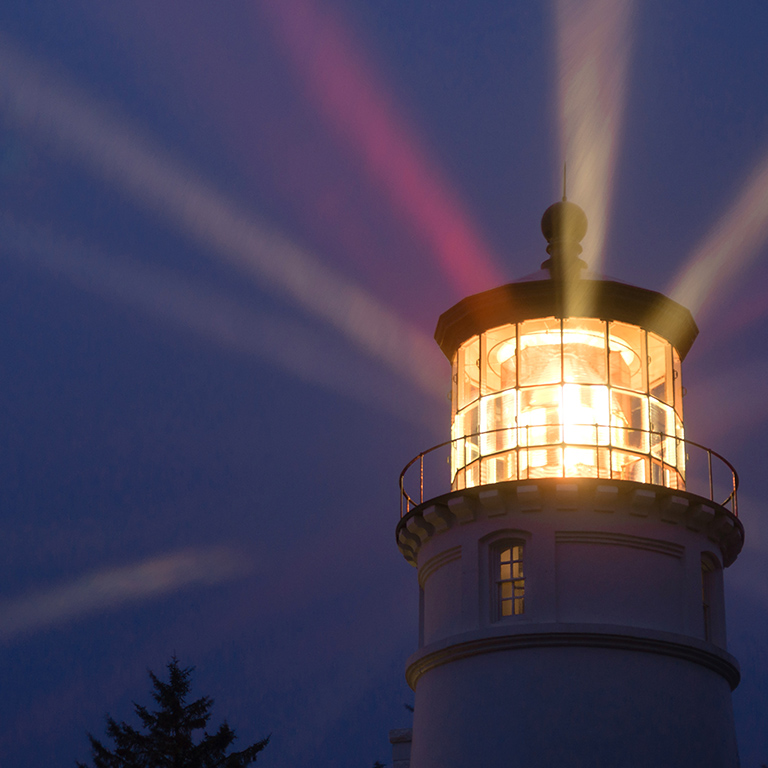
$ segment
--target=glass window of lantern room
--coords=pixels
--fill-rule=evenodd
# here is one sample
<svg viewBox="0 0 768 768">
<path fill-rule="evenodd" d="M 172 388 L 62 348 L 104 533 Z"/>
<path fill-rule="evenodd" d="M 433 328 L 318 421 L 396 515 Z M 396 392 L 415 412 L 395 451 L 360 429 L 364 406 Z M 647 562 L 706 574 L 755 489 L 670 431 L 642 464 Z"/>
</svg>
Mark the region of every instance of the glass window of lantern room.
<svg viewBox="0 0 768 768">
<path fill-rule="evenodd" d="M 493 581 L 494 594 L 493 609 L 495 620 L 524 614 L 525 583 L 523 565 L 524 546 L 522 541 L 504 541 L 494 547 L 492 555 Z"/>
<path fill-rule="evenodd" d="M 460 346 L 457 355 L 457 410 L 461 410 L 479 397 L 480 353 L 479 337 L 475 336 Z"/>
<path fill-rule="evenodd" d="M 645 332 L 639 327 L 619 322 L 609 322 L 609 361 L 610 383 L 612 387 L 618 387 L 644 393 L 647 391 L 646 379 L 647 365 L 647 360 Z"/>
<path fill-rule="evenodd" d="M 671 344 L 655 334 L 649 332 L 647 342 L 649 391 L 651 396 L 671 405 L 673 401 L 672 351 Z"/>
<path fill-rule="evenodd" d="M 673 367 L 674 389 L 674 408 L 678 416 L 682 419 L 683 414 L 682 399 L 683 395 L 682 382 L 681 365 L 680 356 L 674 348 L 672 349 Z"/>
<path fill-rule="evenodd" d="M 611 443 L 615 446 L 640 452 L 647 454 L 649 450 L 649 399 L 646 395 L 636 394 L 611 388 Z"/>
<path fill-rule="evenodd" d="M 600 320 L 585 318 L 570 318 L 563 320 L 563 381 L 569 383 L 592 384 L 607 384 L 606 323 Z"/>
<path fill-rule="evenodd" d="M 562 344 L 561 321 L 553 317 L 522 322 L 518 327 L 518 385 L 525 386 L 560 383 L 562 377 Z"/>
<path fill-rule="evenodd" d="M 486 331 L 482 336 L 481 359 L 481 378 L 483 394 L 493 393 L 517 387 L 517 350 L 516 327 L 513 323 Z"/>
</svg>

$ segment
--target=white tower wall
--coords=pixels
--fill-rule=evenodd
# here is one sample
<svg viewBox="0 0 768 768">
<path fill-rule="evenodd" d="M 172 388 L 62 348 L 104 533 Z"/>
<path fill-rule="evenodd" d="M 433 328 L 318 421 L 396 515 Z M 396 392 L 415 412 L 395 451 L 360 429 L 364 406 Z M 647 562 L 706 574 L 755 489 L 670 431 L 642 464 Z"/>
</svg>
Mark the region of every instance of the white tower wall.
<svg viewBox="0 0 768 768">
<path fill-rule="evenodd" d="M 741 532 L 735 519 L 717 504 L 688 493 L 621 480 L 549 479 L 486 486 L 447 494 L 413 510 L 402 522 L 397 535 L 403 554 L 418 565 L 421 593 L 420 648 L 408 661 L 407 676 L 416 693 L 411 768 L 449 768 L 509 766 L 734 766 L 738 765 L 730 691 L 739 681 L 738 665 L 726 651 L 722 569 L 740 548 Z M 493 556 L 501 541 L 523 544 L 524 610 L 518 615 L 499 617 Z M 703 558 L 711 572 L 702 574 Z"/>
</svg>

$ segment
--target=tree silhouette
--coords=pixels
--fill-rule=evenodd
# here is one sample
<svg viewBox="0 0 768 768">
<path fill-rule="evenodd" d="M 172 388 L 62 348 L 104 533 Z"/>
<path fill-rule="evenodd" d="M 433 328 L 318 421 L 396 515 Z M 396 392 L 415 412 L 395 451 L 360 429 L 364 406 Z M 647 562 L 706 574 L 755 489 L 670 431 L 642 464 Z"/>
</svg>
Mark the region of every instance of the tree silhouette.
<svg viewBox="0 0 768 768">
<path fill-rule="evenodd" d="M 159 708 L 155 712 L 134 702 L 134 709 L 143 727 L 141 732 L 124 722 L 119 723 L 107 715 L 107 735 L 115 744 L 111 751 L 89 733 L 94 768 L 242 768 L 256 761 L 257 754 L 266 747 L 269 737 L 238 752 L 227 752 L 235 740 L 236 734 L 225 721 L 215 733 L 209 734 L 206 727 L 211 716 L 212 699 L 206 696 L 187 703 L 191 685 L 190 679 L 195 667 L 181 668 L 175 655 L 167 665 L 169 679 L 167 683 L 160 680 L 152 671 L 148 672 L 154 688 L 152 696 Z M 195 744 L 193 733 L 203 730 L 202 738 Z M 78 768 L 90 768 L 87 764 L 77 762 Z"/>
</svg>

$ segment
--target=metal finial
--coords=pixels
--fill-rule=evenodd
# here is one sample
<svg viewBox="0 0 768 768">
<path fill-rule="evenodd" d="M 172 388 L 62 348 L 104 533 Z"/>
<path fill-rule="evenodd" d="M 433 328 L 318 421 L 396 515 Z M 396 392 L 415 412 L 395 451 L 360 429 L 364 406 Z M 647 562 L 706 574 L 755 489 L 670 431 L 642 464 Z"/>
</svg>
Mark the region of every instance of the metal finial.
<svg viewBox="0 0 768 768">
<path fill-rule="evenodd" d="M 562 201 L 565 202 L 567 201 L 566 192 L 566 166 L 567 166 L 566 162 L 564 162 L 563 171 L 563 194 Z"/>
</svg>

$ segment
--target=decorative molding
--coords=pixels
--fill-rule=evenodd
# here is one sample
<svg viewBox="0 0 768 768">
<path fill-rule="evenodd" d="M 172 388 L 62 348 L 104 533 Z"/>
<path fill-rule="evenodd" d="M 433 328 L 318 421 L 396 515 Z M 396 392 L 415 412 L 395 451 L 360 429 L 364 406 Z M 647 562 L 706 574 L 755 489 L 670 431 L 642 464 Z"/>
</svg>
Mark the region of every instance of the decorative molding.
<svg viewBox="0 0 768 768">
<path fill-rule="evenodd" d="M 532 648 L 559 647 L 576 647 L 620 650 L 664 655 L 694 663 L 711 670 L 724 677 L 733 691 L 740 682 L 740 671 L 734 658 L 727 653 L 712 646 L 708 648 L 685 641 L 682 637 L 659 632 L 639 631 L 635 633 L 612 631 L 600 631 L 599 627 L 586 628 L 579 630 L 554 629 L 550 631 L 527 631 L 510 634 L 494 634 L 452 643 L 441 643 L 432 651 L 428 646 L 413 657 L 406 671 L 406 678 L 410 687 L 414 690 L 420 677 L 433 669 L 452 662 L 488 653 L 508 652 Z"/>
<path fill-rule="evenodd" d="M 419 568 L 418 580 L 420 587 L 424 587 L 425 583 L 432 574 L 447 564 L 461 559 L 461 553 L 462 547 L 459 545 L 448 549 L 431 558 Z"/>
<path fill-rule="evenodd" d="M 693 532 L 700 533 L 718 545 L 726 567 L 733 563 L 743 546 L 744 534 L 740 521 L 725 507 L 692 493 L 631 481 L 590 478 L 569 479 L 566 483 L 561 477 L 488 484 L 446 493 L 412 508 L 400 521 L 397 528 L 398 545 L 406 561 L 417 567 L 420 546 L 429 539 L 441 535 L 458 525 L 472 526 L 476 521 L 497 520 L 498 524 L 509 525 L 509 518 L 519 514 L 557 514 L 570 519 L 575 513 L 600 515 L 602 525 L 615 525 L 621 515 L 637 520 L 662 521 L 672 527 L 684 527 Z M 642 538 L 638 537 L 637 542 L 628 546 L 638 546 Z"/>
<path fill-rule="evenodd" d="M 557 531 L 555 535 L 556 544 L 567 543 L 592 544 L 620 546 L 656 552 L 678 558 L 682 558 L 684 551 L 684 547 L 678 544 L 662 540 L 618 533 L 613 533 L 594 531 Z"/>
</svg>

